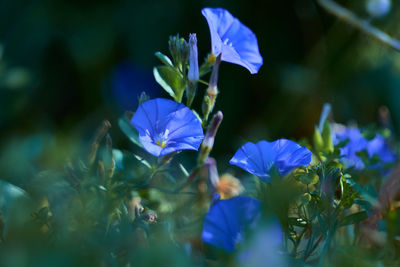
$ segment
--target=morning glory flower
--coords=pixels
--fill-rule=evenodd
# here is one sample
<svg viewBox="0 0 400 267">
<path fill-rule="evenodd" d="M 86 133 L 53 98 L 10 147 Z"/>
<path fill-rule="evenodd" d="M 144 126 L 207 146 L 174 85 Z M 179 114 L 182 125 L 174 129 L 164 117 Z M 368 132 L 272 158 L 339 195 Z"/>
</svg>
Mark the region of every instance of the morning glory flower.
<svg viewBox="0 0 400 267">
<path fill-rule="evenodd" d="M 373 138 L 373 139 L 369 141 L 366 148 L 368 153 L 369 157 L 373 157 L 375 155 L 379 156 L 380 160 L 384 163 L 392 163 L 397 160 L 397 158 L 396 154 L 390 147 L 387 141 L 382 135 L 378 134 Z M 375 167 L 377 167 L 382 164 L 379 164 Z"/>
<path fill-rule="evenodd" d="M 139 138 L 143 146 L 147 151 L 155 156 L 161 156 L 182 150 L 197 150 L 199 147 L 204 137 L 201 123 L 192 111 L 183 104 L 168 99 L 158 98 L 143 102 L 137 110 L 131 120 L 131 123 L 135 126 L 139 133 Z"/>
<path fill-rule="evenodd" d="M 262 266 L 286 267 L 289 266 L 286 258 L 284 253 L 281 253 L 282 249 L 284 233 L 278 221 L 274 220 L 263 226 L 258 228 L 256 231 L 257 233 L 243 250 L 239 253 L 237 259 L 241 264 L 241 266 L 250 266 L 255 267 Z M 268 259 L 268 264 L 266 264 L 266 259 Z"/>
<path fill-rule="evenodd" d="M 364 164 L 361 159 L 357 154 L 357 152 L 361 152 L 362 150 L 366 149 L 368 141 L 363 137 L 359 129 L 355 127 L 340 127 L 334 126 L 333 131 L 334 129 L 332 141 L 335 146 L 342 142 L 348 142 L 344 146 L 340 148 L 340 155 L 344 164 L 349 168 L 353 167 L 356 169 L 360 170 L 364 168 Z"/>
<path fill-rule="evenodd" d="M 373 166 L 368 166 L 371 168 L 375 168 L 382 167 L 382 163 L 393 163 L 397 158 L 396 154 L 390 147 L 387 141 L 382 135 L 378 134 L 371 140 L 368 140 L 364 137 L 359 129 L 355 127 L 341 127 L 338 126 L 334 127 L 333 140 L 334 146 L 342 142 L 347 142 L 344 146 L 340 148 L 340 154 L 342 158 L 343 163 L 349 168 L 353 167 L 357 170 L 361 170 L 365 168 L 365 166 L 361 158 L 356 153 L 366 150 L 369 158 L 371 158 L 375 155 L 379 156 L 381 163 Z"/>
<path fill-rule="evenodd" d="M 273 142 L 260 141 L 256 144 L 249 142 L 244 145 L 238 150 L 230 161 L 230 163 L 239 167 L 254 175 L 261 177 L 269 178 L 270 176 L 269 172 L 272 166 L 276 167 L 281 175 L 285 176 L 295 169 L 302 166 L 306 166 L 310 164 L 312 154 L 306 147 L 302 147 L 295 142 L 285 139 L 280 139 Z"/>
<path fill-rule="evenodd" d="M 231 15 L 227 10 L 220 8 L 205 8 L 201 10 L 208 23 L 211 35 L 212 49 L 212 53 L 217 56 L 217 55 L 222 54 L 221 60 L 227 62 L 237 64 L 242 66 L 249 70 L 251 74 L 256 74 L 263 63 L 262 57 L 260 54 L 256 36 L 248 27 L 243 24 L 236 18 Z"/>
<path fill-rule="evenodd" d="M 258 220 L 260 212 L 260 201 L 251 197 L 243 196 L 239 196 L 224 200 L 218 200 L 209 210 L 205 217 L 203 225 L 202 238 L 203 242 L 225 250 L 225 251 L 230 252 L 234 251 L 238 244 L 243 240 L 243 236 L 246 228 L 254 228 Z"/>
</svg>

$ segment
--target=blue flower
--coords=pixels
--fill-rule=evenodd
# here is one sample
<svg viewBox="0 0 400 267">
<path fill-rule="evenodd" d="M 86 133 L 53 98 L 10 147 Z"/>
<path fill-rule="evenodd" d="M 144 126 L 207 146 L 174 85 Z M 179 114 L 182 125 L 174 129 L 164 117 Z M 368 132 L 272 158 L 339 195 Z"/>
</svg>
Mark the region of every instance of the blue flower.
<svg viewBox="0 0 400 267">
<path fill-rule="evenodd" d="M 340 148 L 340 155 L 342 158 L 342 162 L 349 168 L 355 167 L 353 168 L 360 170 L 364 168 L 364 164 L 361 159 L 356 153 L 363 151 L 362 150 L 366 149 L 368 141 L 363 137 L 359 129 L 355 127 L 343 127 L 339 128 L 334 126 L 333 139 L 333 143 L 335 146 L 343 142 L 348 142 L 344 146 Z"/>
<path fill-rule="evenodd" d="M 257 228 L 257 234 L 253 236 L 252 240 L 248 241 L 248 246 L 238 254 L 237 260 L 241 263 L 241 266 L 271 266 L 278 267 L 289 266 L 285 254 L 281 253 L 283 246 L 283 241 L 284 233 L 278 221 L 274 220 L 263 226 Z M 268 258 L 268 264 L 264 261 Z"/>
<path fill-rule="evenodd" d="M 377 134 L 373 139 L 369 141 L 364 137 L 359 129 L 355 127 L 334 127 L 333 140 L 334 145 L 338 145 L 339 143 L 346 142 L 344 146 L 340 148 L 340 154 L 342 158 L 343 163 L 349 168 L 354 168 L 357 170 L 361 170 L 365 168 L 365 166 L 361 158 L 356 153 L 366 150 L 369 158 L 372 158 L 375 154 L 381 159 L 381 163 L 392 163 L 397 159 L 396 155 L 382 135 Z M 377 164 L 369 167 L 374 169 L 382 166 L 382 164 Z"/>
<path fill-rule="evenodd" d="M 128 110 L 132 110 L 137 108 L 136 101 L 143 90 L 143 88 L 146 88 L 146 93 L 153 97 L 157 97 L 160 93 L 151 71 L 147 71 L 147 70 L 137 65 L 133 64 L 128 61 L 124 61 L 117 65 L 116 65 L 111 74 L 110 81 L 110 87 L 112 91 L 111 99 L 113 99 L 117 105 L 118 108 L 123 111 Z M 104 97 L 109 102 L 109 93 L 105 92 Z"/>
<path fill-rule="evenodd" d="M 261 141 L 256 144 L 249 142 L 244 145 L 235 153 L 234 157 L 230 160 L 230 164 L 235 165 L 259 177 L 270 177 L 269 172 L 272 166 L 276 166 L 279 172 L 283 176 L 285 176 L 295 169 L 301 166 L 306 166 L 310 164 L 312 154 L 306 147 L 302 147 L 295 142 L 285 139 L 280 139 L 273 142 Z"/>
<path fill-rule="evenodd" d="M 256 74 L 263 63 L 262 57 L 260 54 L 256 36 L 248 27 L 244 25 L 236 18 L 231 15 L 227 10 L 220 8 L 205 8 L 201 10 L 208 23 L 210 29 L 212 46 L 212 53 L 215 55 L 222 53 L 222 61 L 224 61 L 240 65 L 249 70 L 251 74 Z"/>
<path fill-rule="evenodd" d="M 150 153 L 156 156 L 161 156 L 182 150 L 197 150 L 199 147 L 204 137 L 201 122 L 189 108 L 182 104 L 168 99 L 157 98 L 147 101 L 140 105 L 130 122 L 135 126 L 139 133 L 139 138 L 144 148 Z"/>
<path fill-rule="evenodd" d="M 258 220 L 260 212 L 260 201 L 251 197 L 243 196 L 238 196 L 233 198 L 225 200 L 219 200 L 211 207 L 204 220 L 203 226 L 202 237 L 203 242 L 225 250 L 229 252 L 234 251 L 239 242 L 243 241 L 243 236 L 247 227 L 254 228 Z"/>
<path fill-rule="evenodd" d="M 369 141 L 366 148 L 368 153 L 369 157 L 373 157 L 375 155 L 379 156 L 380 159 L 382 163 L 392 163 L 397 160 L 397 158 L 396 154 L 390 147 L 387 141 L 382 135 L 378 134 L 373 138 L 373 139 Z M 374 167 L 378 167 L 383 164 L 378 164 L 378 165 Z"/>
</svg>

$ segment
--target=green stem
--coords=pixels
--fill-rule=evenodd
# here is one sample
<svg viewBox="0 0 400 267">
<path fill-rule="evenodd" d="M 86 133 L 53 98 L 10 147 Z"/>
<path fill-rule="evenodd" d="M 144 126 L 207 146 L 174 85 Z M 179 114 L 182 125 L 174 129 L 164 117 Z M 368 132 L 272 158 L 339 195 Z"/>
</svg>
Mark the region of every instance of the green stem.
<svg viewBox="0 0 400 267">
<path fill-rule="evenodd" d="M 360 18 L 350 11 L 331 0 L 317 0 L 320 6 L 321 6 L 327 11 L 345 22 L 362 31 L 383 44 L 400 52 L 400 41 L 393 38 L 386 33 L 371 25 L 369 21 Z"/>
</svg>

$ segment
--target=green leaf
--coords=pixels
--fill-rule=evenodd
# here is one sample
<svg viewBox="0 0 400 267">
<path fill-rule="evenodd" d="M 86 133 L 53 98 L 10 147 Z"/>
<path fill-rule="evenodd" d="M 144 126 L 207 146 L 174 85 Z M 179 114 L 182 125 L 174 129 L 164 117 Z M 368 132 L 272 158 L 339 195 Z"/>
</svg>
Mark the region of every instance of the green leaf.
<svg viewBox="0 0 400 267">
<path fill-rule="evenodd" d="M 366 211 L 362 211 L 360 212 L 354 213 L 345 217 L 341 220 L 340 219 L 339 225 L 340 227 L 343 226 L 355 224 L 360 222 L 368 218 L 367 212 Z"/>
<path fill-rule="evenodd" d="M 143 158 L 138 155 L 134 154 L 132 155 L 141 163 L 147 167 L 147 168 L 152 169 L 152 167 L 150 163 Z"/>
<path fill-rule="evenodd" d="M 179 166 L 181 170 L 187 179 L 188 176 L 189 178 L 189 173 L 186 169 L 182 164 L 179 164 Z"/>
<path fill-rule="evenodd" d="M 118 120 L 118 124 L 123 133 L 136 145 L 140 147 L 142 147 L 142 145 L 139 139 L 139 135 L 137 130 L 136 129 L 130 122 L 127 117 L 123 116 Z"/>
<path fill-rule="evenodd" d="M 186 82 L 182 74 L 173 68 L 168 66 L 161 66 L 153 68 L 153 72 L 154 76 L 157 82 L 162 86 L 164 90 L 174 98 L 176 102 L 181 102 L 184 90 L 185 90 L 186 86 Z"/>
<path fill-rule="evenodd" d="M 174 67 L 173 63 L 172 62 L 169 58 L 169 57 L 165 55 L 160 52 L 156 52 L 155 55 L 161 62 L 168 66 Z"/>
<path fill-rule="evenodd" d="M 335 150 L 334 149 L 332 138 L 332 132 L 331 128 L 330 123 L 326 120 L 323 127 L 322 134 L 322 138 L 324 145 L 324 152 L 327 153 L 331 153 Z"/>
<path fill-rule="evenodd" d="M 307 185 L 312 185 L 318 183 L 319 179 L 319 176 L 317 174 L 309 173 L 310 174 L 305 174 L 300 176 L 299 181 L 304 184 Z"/>
<path fill-rule="evenodd" d="M 319 152 L 323 151 L 324 144 L 323 141 L 321 134 L 318 128 L 315 126 L 313 138 L 314 145 L 317 151 Z"/>
<path fill-rule="evenodd" d="M 314 145 L 317 151 L 326 154 L 330 154 L 334 152 L 334 148 L 332 140 L 332 132 L 331 127 L 327 119 L 323 125 L 323 128 L 321 133 L 319 129 L 320 128 L 315 127 L 313 139 L 314 143 Z"/>
</svg>

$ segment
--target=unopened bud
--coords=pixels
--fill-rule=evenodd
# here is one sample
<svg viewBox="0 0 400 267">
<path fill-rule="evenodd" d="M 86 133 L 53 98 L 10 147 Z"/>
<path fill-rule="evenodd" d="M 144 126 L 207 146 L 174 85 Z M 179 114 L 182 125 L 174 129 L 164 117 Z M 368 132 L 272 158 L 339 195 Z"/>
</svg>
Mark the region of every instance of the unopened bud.
<svg viewBox="0 0 400 267">
<path fill-rule="evenodd" d="M 190 52 L 189 59 L 189 65 L 188 78 L 189 82 L 193 83 L 197 83 L 199 79 L 199 75 L 198 56 L 197 41 L 196 34 L 190 34 L 189 37 Z"/>
<path fill-rule="evenodd" d="M 211 183 L 215 189 L 218 187 L 219 180 L 219 176 L 217 168 L 216 161 L 214 158 L 207 158 L 205 161 L 204 165 L 208 168 L 208 175 Z"/>
<path fill-rule="evenodd" d="M 214 107 L 216 99 L 218 94 L 218 90 L 217 86 L 218 78 L 219 66 L 221 62 L 221 54 L 219 54 L 215 62 L 210 79 L 209 86 L 205 94 L 203 102 L 203 111 L 204 117 L 203 122 L 203 126 L 205 126 L 207 122 L 209 114 L 211 113 Z"/>
<path fill-rule="evenodd" d="M 189 46 L 187 42 L 186 42 L 184 38 L 180 38 L 179 35 L 175 35 L 177 36 L 171 36 L 169 40 L 169 46 L 170 52 L 173 58 L 174 64 L 177 67 L 182 71 L 187 65 L 186 66 L 189 56 Z"/>
<path fill-rule="evenodd" d="M 215 96 L 216 97 L 218 93 L 217 82 L 218 84 L 218 78 L 219 66 L 221 62 L 221 55 L 220 53 L 216 59 L 211 75 L 208 89 L 207 90 L 207 94 L 211 96 Z"/>
<path fill-rule="evenodd" d="M 198 54 L 196 34 L 190 34 L 189 37 L 189 41 L 190 51 L 189 60 L 188 81 L 188 86 L 186 91 L 187 99 L 187 106 L 190 107 L 195 97 L 197 89 L 197 85 L 199 78 L 199 77 Z"/>
<path fill-rule="evenodd" d="M 199 160 L 198 161 L 199 165 L 202 165 L 208 157 L 213 147 L 217 131 L 223 119 L 223 113 L 219 110 L 214 116 L 211 122 L 204 139 L 201 145 L 201 152 L 199 156 Z"/>
<path fill-rule="evenodd" d="M 149 100 L 150 100 L 150 96 L 146 94 L 147 93 L 143 91 L 138 98 L 138 102 L 139 104 L 140 105 L 145 102 Z"/>
</svg>

